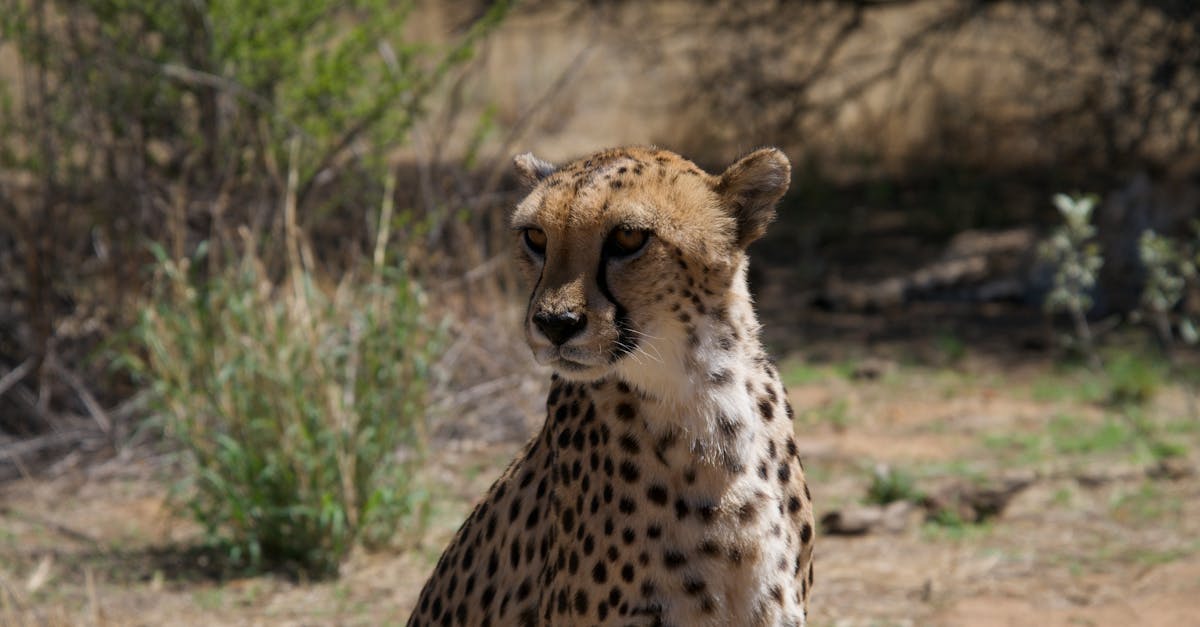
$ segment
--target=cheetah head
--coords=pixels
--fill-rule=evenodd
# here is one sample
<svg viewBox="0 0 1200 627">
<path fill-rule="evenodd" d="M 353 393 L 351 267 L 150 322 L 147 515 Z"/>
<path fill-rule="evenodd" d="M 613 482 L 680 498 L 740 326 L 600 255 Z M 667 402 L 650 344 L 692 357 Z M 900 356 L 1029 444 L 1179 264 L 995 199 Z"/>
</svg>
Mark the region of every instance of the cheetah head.
<svg viewBox="0 0 1200 627">
<path fill-rule="evenodd" d="M 533 287 L 524 324 L 526 338 L 538 363 L 552 366 L 563 377 L 578 381 L 595 380 L 629 368 L 669 369 L 678 367 L 680 352 L 696 340 L 697 318 L 727 316 L 727 303 L 738 294 L 745 295 L 744 250 L 763 233 L 775 214 L 774 205 L 788 187 L 791 166 L 781 151 L 769 147 L 747 155 L 719 175 L 710 175 L 675 153 L 649 148 L 623 148 L 601 152 L 558 167 L 525 153 L 514 160 L 518 175 L 532 190 L 513 212 L 512 225 L 518 240 L 518 261 Z"/>
</svg>

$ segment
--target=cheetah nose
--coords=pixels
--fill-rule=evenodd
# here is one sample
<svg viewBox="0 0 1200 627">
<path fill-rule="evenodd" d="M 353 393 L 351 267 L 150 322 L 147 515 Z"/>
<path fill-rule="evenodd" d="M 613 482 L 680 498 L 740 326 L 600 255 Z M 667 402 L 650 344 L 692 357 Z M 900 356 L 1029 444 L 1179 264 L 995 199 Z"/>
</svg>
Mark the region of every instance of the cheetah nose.
<svg viewBox="0 0 1200 627">
<path fill-rule="evenodd" d="M 571 312 L 557 313 L 539 312 L 533 316 L 533 321 L 538 328 L 555 346 L 560 346 L 577 334 L 586 326 L 586 316 Z"/>
</svg>

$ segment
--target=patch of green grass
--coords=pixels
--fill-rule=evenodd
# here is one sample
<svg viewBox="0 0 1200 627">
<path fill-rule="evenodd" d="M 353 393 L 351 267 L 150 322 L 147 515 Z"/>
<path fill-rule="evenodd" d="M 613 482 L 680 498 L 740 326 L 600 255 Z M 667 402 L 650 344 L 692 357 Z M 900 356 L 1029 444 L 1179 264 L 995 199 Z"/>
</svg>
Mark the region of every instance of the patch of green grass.
<svg viewBox="0 0 1200 627">
<path fill-rule="evenodd" d="M 1085 455 L 1110 452 L 1127 447 L 1136 441 L 1137 433 L 1126 423 L 1111 417 L 1107 418 L 1103 424 L 1094 425 L 1068 414 L 1059 414 L 1050 420 L 1047 426 L 1047 431 L 1055 452 L 1073 455 Z"/>
<path fill-rule="evenodd" d="M 917 502 L 924 496 L 917 486 L 914 477 L 909 473 L 901 469 L 882 468 L 875 471 L 865 499 L 867 503 L 883 505 L 899 501 Z"/>
<path fill-rule="evenodd" d="M 1143 523 L 1155 521 L 1160 522 L 1168 517 L 1175 518 L 1182 513 L 1182 503 L 1179 497 L 1164 493 L 1162 489 L 1152 482 L 1144 482 L 1138 488 L 1118 494 L 1110 504 L 1110 513 L 1115 520 L 1126 523 Z"/>
<path fill-rule="evenodd" d="M 1094 456 L 1128 455 L 1141 462 L 1150 462 L 1186 454 L 1187 448 L 1179 443 L 1152 436 L 1155 426 L 1138 423 L 1140 416 L 1108 414 L 1101 422 L 1089 421 L 1073 414 L 1061 413 L 1051 418 L 1040 431 L 992 433 L 983 436 L 983 446 L 1003 460 L 1025 465 L 1036 464 L 1052 458 L 1084 458 Z"/>
<path fill-rule="evenodd" d="M 1164 549 L 1146 549 L 1138 551 L 1133 555 L 1133 560 L 1140 565 L 1147 566 L 1153 566 L 1166 564 L 1190 557 L 1200 551 L 1200 542 L 1193 542 L 1187 546 Z"/>
<path fill-rule="evenodd" d="M 851 422 L 848 403 L 845 399 L 838 399 L 823 404 L 818 407 L 806 410 L 800 413 L 800 420 L 805 423 L 814 425 L 827 424 L 840 431 L 846 428 Z"/>
<path fill-rule="evenodd" d="M 801 359 L 789 359 L 781 366 L 781 379 L 786 386 L 799 386 L 822 382 L 830 378 L 831 374 L 828 368 L 811 364 Z"/>
<path fill-rule="evenodd" d="M 223 589 L 219 587 L 210 587 L 192 592 L 192 597 L 197 606 L 205 610 L 216 610 L 225 607 L 225 598 Z"/>
<path fill-rule="evenodd" d="M 1139 353 L 1131 351 L 1120 351 L 1106 359 L 1104 368 L 1107 381 L 1107 400 L 1114 405 L 1142 405 L 1152 399 L 1162 386 L 1167 376 L 1165 365 L 1158 360 L 1149 359 Z"/>
<path fill-rule="evenodd" d="M 959 542 L 975 540 L 990 535 L 993 529 L 993 524 L 990 519 L 979 523 L 975 523 L 965 520 L 954 511 L 943 509 L 928 518 L 922 526 L 922 537 L 929 541 L 948 541 Z"/>
<path fill-rule="evenodd" d="M 1031 395 L 1034 400 L 1041 402 L 1074 402 L 1092 404 L 1104 401 L 1107 397 L 1108 391 L 1102 378 L 1087 371 L 1079 370 L 1072 372 L 1064 372 L 1060 369 L 1051 375 L 1037 378 L 1031 386 Z"/>
<path fill-rule="evenodd" d="M 921 465 L 917 474 L 920 476 L 933 477 L 950 476 L 962 478 L 976 484 L 986 482 L 989 476 L 987 471 L 982 467 L 977 459 L 965 459 L 932 462 Z"/>
<path fill-rule="evenodd" d="M 1023 465 L 1033 464 L 1044 459 L 1047 448 L 1046 438 L 1042 434 L 1034 432 L 1018 432 L 1012 433 L 988 434 L 984 436 L 983 443 L 986 448 L 996 453 L 1003 459 L 1010 460 Z"/>
</svg>

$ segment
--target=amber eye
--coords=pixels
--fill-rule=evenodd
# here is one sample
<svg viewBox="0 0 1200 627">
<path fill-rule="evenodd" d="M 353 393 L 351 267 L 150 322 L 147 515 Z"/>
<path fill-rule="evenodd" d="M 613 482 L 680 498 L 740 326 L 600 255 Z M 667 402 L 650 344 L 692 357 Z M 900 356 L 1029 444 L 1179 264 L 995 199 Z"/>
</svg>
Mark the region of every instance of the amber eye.
<svg viewBox="0 0 1200 627">
<path fill-rule="evenodd" d="M 547 242 L 547 238 L 545 234 L 542 230 L 533 228 L 527 228 L 523 230 L 523 236 L 525 243 L 531 251 L 538 255 L 544 255 Z"/>
<path fill-rule="evenodd" d="M 623 257 L 631 255 L 639 251 L 648 241 L 649 233 L 644 230 L 621 227 L 614 230 L 607 239 L 605 246 L 607 254 L 611 257 Z"/>
</svg>

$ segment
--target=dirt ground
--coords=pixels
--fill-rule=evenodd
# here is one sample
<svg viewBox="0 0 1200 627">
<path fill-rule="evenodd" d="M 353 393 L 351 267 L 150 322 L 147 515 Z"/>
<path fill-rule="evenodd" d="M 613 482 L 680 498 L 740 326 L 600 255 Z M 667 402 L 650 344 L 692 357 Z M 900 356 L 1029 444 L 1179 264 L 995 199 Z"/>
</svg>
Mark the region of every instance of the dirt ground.
<svg viewBox="0 0 1200 627">
<path fill-rule="evenodd" d="M 913 476 L 919 489 L 930 492 L 947 483 L 981 483 L 1017 470 L 1034 479 L 995 517 L 979 523 L 928 521 L 914 508 L 897 529 L 854 536 L 823 535 L 818 539 L 811 625 L 1194 625 L 1200 612 L 1200 479 L 1193 473 L 1200 448 L 1200 424 L 1182 387 L 1152 378 L 1152 396 L 1142 404 L 1120 411 L 1108 402 L 1114 379 L 1045 361 L 1014 362 L 973 354 L 948 340 L 932 348 L 877 347 L 869 354 L 816 358 L 806 354 L 780 361 L 797 413 L 797 428 L 819 515 L 863 503 L 873 476 L 883 468 Z M 426 470 L 431 512 L 424 530 L 402 530 L 407 545 L 390 551 L 353 554 L 337 581 L 305 583 L 270 575 L 223 580 L 211 577 L 205 555 L 192 549 L 199 530 L 165 505 L 173 467 L 166 458 L 142 454 L 41 479 L 16 481 L 0 487 L 0 623 L 16 625 L 401 625 L 442 545 L 521 443 L 457 438 L 439 442 Z M 1146 428 L 1173 448 L 1172 473 L 1155 472 L 1164 454 L 1147 443 Z"/>
</svg>

